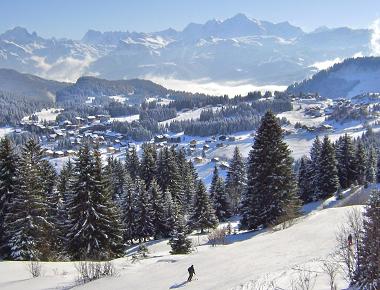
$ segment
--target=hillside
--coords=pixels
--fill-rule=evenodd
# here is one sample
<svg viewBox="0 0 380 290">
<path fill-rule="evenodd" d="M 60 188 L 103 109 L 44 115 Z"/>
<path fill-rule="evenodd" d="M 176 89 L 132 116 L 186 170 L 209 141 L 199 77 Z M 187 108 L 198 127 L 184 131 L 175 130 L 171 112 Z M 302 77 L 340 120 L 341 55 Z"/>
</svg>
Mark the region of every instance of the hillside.
<svg viewBox="0 0 380 290">
<path fill-rule="evenodd" d="M 44 276 L 32 280 L 24 262 L 8 262 L 0 263 L 0 271 L 7 274 L 0 277 L 0 287 L 7 290 L 18 289 L 65 289 L 73 287 L 77 289 L 143 289 L 147 290 L 160 289 L 181 289 L 185 284 L 187 269 L 192 263 L 195 267 L 197 280 L 186 285 L 186 289 L 251 289 L 255 289 L 255 280 L 275 279 L 279 287 L 289 290 L 291 280 L 296 278 L 296 272 L 291 268 L 304 267 L 317 272 L 316 289 L 328 289 L 328 277 L 320 268 L 319 260 L 327 258 L 330 253 L 334 251 L 335 243 L 335 235 L 339 225 L 344 222 L 346 215 L 353 207 L 343 207 L 322 210 L 313 212 L 290 228 L 276 232 L 244 233 L 228 237 L 228 245 L 215 247 L 205 245 L 205 237 L 193 237 L 194 241 L 200 244 L 192 254 L 186 256 L 180 255 L 174 256 L 168 254 L 169 248 L 167 241 L 153 242 L 148 246 L 150 253 L 149 258 L 133 264 L 129 258 L 124 258 L 113 261 L 119 273 L 117 277 L 105 278 L 80 286 L 75 287 L 76 272 L 73 263 L 43 263 Z M 338 289 L 344 289 L 347 285 L 340 275 L 338 279 Z"/>
<path fill-rule="evenodd" d="M 92 77 L 82 77 L 77 80 L 75 84 L 65 87 L 57 91 L 57 101 L 59 102 L 76 99 L 81 100 L 86 99 L 89 97 L 105 97 L 121 95 L 128 97 L 128 99 L 138 98 L 142 99 L 148 96 L 159 96 L 164 97 L 169 91 L 163 87 L 147 80 L 131 79 L 133 80 L 108 80 Z"/>
<path fill-rule="evenodd" d="M 326 70 L 320 71 L 311 78 L 298 83 L 296 83 L 288 87 L 287 92 L 296 94 L 301 93 L 313 93 L 318 92 L 321 96 L 329 98 L 353 97 L 365 93 L 380 92 L 380 57 L 363 57 L 361 58 L 351 58 L 337 64 Z"/>
<path fill-rule="evenodd" d="M 54 101 L 55 97 L 56 91 L 65 87 L 69 85 L 68 83 L 64 83 L 45 79 L 38 77 L 34 75 L 21 73 L 17 71 L 10 69 L 0 69 L 0 91 L 10 92 L 17 95 L 26 96 L 36 101 Z"/>
</svg>

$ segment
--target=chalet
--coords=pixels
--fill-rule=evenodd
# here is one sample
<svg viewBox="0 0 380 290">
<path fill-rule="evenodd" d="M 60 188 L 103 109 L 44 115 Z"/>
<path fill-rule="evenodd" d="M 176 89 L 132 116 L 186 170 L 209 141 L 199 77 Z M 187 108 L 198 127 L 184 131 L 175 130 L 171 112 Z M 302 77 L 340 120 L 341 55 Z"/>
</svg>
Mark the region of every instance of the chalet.
<svg viewBox="0 0 380 290">
<path fill-rule="evenodd" d="M 107 153 L 113 154 L 116 153 L 116 148 L 115 148 L 111 146 L 109 147 L 107 147 Z"/>
<path fill-rule="evenodd" d="M 220 161 L 219 167 L 220 169 L 225 170 L 229 169 L 230 167 L 228 163 L 224 161 L 222 161 L 221 163 Z"/>
<path fill-rule="evenodd" d="M 54 153 L 52 150 L 48 149 L 44 151 L 44 154 L 49 157 L 53 157 Z"/>
<path fill-rule="evenodd" d="M 216 163 L 217 163 L 221 160 L 217 157 L 215 157 L 211 159 L 211 162 Z"/>
<path fill-rule="evenodd" d="M 194 158 L 194 162 L 198 164 L 203 162 L 203 158 L 200 156 L 198 156 Z"/>
<path fill-rule="evenodd" d="M 210 149 L 210 146 L 206 144 L 203 146 L 203 150 L 206 151 Z"/>
<path fill-rule="evenodd" d="M 167 136 L 163 135 L 158 135 L 154 136 L 154 142 L 157 143 L 166 142 L 168 140 Z"/>
<path fill-rule="evenodd" d="M 227 139 L 231 142 L 232 142 L 236 141 L 236 137 L 235 136 L 231 136 Z"/>
<path fill-rule="evenodd" d="M 96 121 L 96 119 L 97 121 L 96 116 L 87 116 L 87 121 L 90 123 L 92 123 Z"/>
<path fill-rule="evenodd" d="M 55 151 L 53 157 L 56 158 L 64 157 L 65 155 L 63 151 Z"/>
<path fill-rule="evenodd" d="M 194 140 L 191 140 L 189 144 L 192 145 L 196 145 L 197 144 L 197 140 L 193 139 Z"/>
<path fill-rule="evenodd" d="M 221 148 L 225 146 L 224 145 L 223 143 L 217 143 L 216 146 L 217 148 Z"/>
<path fill-rule="evenodd" d="M 219 141 L 226 141 L 227 140 L 227 136 L 223 135 L 222 135 L 220 136 L 219 137 Z"/>
<path fill-rule="evenodd" d="M 76 156 L 76 151 L 72 150 L 66 150 L 65 152 L 65 156 Z"/>
</svg>

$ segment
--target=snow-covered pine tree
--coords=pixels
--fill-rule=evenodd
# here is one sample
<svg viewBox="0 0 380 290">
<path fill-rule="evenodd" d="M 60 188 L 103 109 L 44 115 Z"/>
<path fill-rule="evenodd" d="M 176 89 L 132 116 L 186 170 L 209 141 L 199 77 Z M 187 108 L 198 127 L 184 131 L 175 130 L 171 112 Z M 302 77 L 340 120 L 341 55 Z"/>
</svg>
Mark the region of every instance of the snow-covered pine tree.
<svg viewBox="0 0 380 290">
<path fill-rule="evenodd" d="M 119 207 L 121 204 L 121 199 L 124 194 L 123 189 L 124 191 L 125 175 L 125 167 L 121 161 L 112 157 L 108 157 L 110 158 L 107 158 L 107 163 L 104 169 L 105 181 L 106 179 L 107 186 L 111 191 L 112 199 Z"/>
<path fill-rule="evenodd" d="M 15 152 L 10 140 L 6 137 L 0 140 L 0 257 L 6 258 L 10 257 L 10 251 L 7 240 L 6 236 L 4 235 L 5 231 L 5 225 L 4 223 L 6 214 L 8 213 L 8 206 L 10 203 L 14 194 L 15 188 L 16 176 L 16 172 L 18 157 Z"/>
<path fill-rule="evenodd" d="M 205 229 L 214 228 L 218 225 L 218 220 L 216 216 L 210 200 L 206 190 L 205 186 L 202 181 L 198 181 L 197 186 L 194 204 L 191 216 L 189 221 L 189 225 L 191 229 L 196 230 L 200 230 L 201 233 L 203 233 Z"/>
<path fill-rule="evenodd" d="M 42 188 L 43 193 L 46 197 L 46 199 L 48 210 L 47 215 L 47 219 L 52 226 L 48 235 L 51 241 L 52 246 L 51 251 L 56 254 L 55 258 L 58 258 L 59 252 L 63 251 L 63 248 L 58 245 L 60 245 L 59 240 L 60 235 L 59 221 L 61 217 L 58 211 L 59 199 L 59 194 L 56 188 L 56 184 L 57 174 L 54 167 L 48 160 L 44 159 L 45 160 L 41 160 L 40 171 L 41 180 L 43 189 Z"/>
<path fill-rule="evenodd" d="M 338 173 L 340 185 L 344 190 L 349 187 L 354 183 L 356 174 L 355 161 L 355 149 L 351 137 L 346 134 L 338 140 L 336 147 L 336 154 Z"/>
<path fill-rule="evenodd" d="M 132 147 L 127 150 L 125 163 L 126 169 L 128 172 L 133 181 L 135 181 L 137 177 L 141 176 L 140 175 L 140 161 L 138 156 L 137 151 L 135 147 Z"/>
<path fill-rule="evenodd" d="M 371 146 L 368 151 L 368 155 L 366 169 L 366 180 L 368 183 L 372 183 L 376 182 L 376 178 L 377 174 L 376 169 L 377 171 L 377 156 L 375 148 L 372 146 Z"/>
<path fill-rule="evenodd" d="M 230 201 L 225 189 L 225 185 L 223 179 L 219 176 L 217 176 L 216 180 L 214 185 L 213 192 L 210 192 L 210 197 L 213 204 L 213 207 L 215 211 L 215 215 L 216 215 L 219 221 L 226 221 L 230 216 L 231 218 L 231 208 Z"/>
<path fill-rule="evenodd" d="M 111 194 L 107 190 L 102 174 L 102 165 L 99 151 L 95 149 L 93 155 L 87 143 L 78 151 L 78 159 L 75 165 L 75 178 L 72 197 L 68 204 L 69 215 L 68 244 L 68 252 L 73 259 L 108 259 L 120 256 L 123 252 L 121 223 L 118 219 L 118 212 L 116 207 L 111 200 Z"/>
<path fill-rule="evenodd" d="M 183 176 L 184 176 L 183 180 L 184 188 L 183 197 L 184 201 L 184 205 L 183 209 L 185 214 L 187 214 L 192 210 L 192 206 L 193 206 L 196 187 L 196 173 L 192 163 L 189 161 L 190 162 L 186 162 L 186 169 Z"/>
<path fill-rule="evenodd" d="M 311 148 L 310 153 L 310 158 L 311 162 L 309 163 L 309 167 L 308 169 L 310 173 L 311 177 L 311 184 L 314 191 L 314 198 L 318 198 L 319 190 L 318 185 L 319 187 L 320 171 L 320 163 L 319 165 L 322 146 L 322 144 L 318 136 L 317 136 L 314 141 Z"/>
<path fill-rule="evenodd" d="M 67 240 L 67 233 L 69 216 L 68 213 L 68 201 L 72 198 L 72 194 L 74 178 L 74 166 L 73 162 L 69 159 L 63 166 L 58 176 L 57 187 L 58 200 L 57 209 L 57 213 L 56 228 L 58 232 L 57 245 L 60 250 L 60 254 L 66 254 Z"/>
<path fill-rule="evenodd" d="M 174 255 L 177 254 L 187 254 L 191 252 L 192 245 L 191 241 L 187 236 L 188 231 L 185 220 L 178 205 L 174 201 L 171 205 L 171 208 L 173 220 L 173 227 L 170 235 L 171 237 L 169 242 L 171 249 L 170 253 Z"/>
<path fill-rule="evenodd" d="M 232 160 L 230 161 L 226 179 L 226 190 L 231 202 L 231 206 L 233 213 L 237 213 L 239 209 L 239 205 L 241 198 L 243 192 L 246 185 L 246 171 L 244 163 L 243 158 L 238 147 L 236 145 L 234 152 Z"/>
<path fill-rule="evenodd" d="M 157 158 L 156 149 L 153 144 L 148 143 L 143 145 L 143 151 L 140 169 L 141 174 L 141 179 L 145 182 L 147 189 L 149 188 L 152 181 L 155 177 L 157 173 L 156 160 Z"/>
<path fill-rule="evenodd" d="M 124 242 L 132 244 L 137 237 L 136 226 L 138 213 L 137 212 L 137 189 L 128 172 L 127 172 L 125 176 L 124 195 L 122 199 L 122 219 L 124 227 Z"/>
<path fill-rule="evenodd" d="M 318 185 L 319 193 L 318 197 L 322 200 L 331 196 L 338 190 L 339 184 L 338 171 L 337 167 L 337 163 L 335 155 L 335 150 L 333 145 L 328 137 L 329 136 L 325 136 L 322 143 L 321 153 L 320 157 L 319 166 L 319 176 Z"/>
<path fill-rule="evenodd" d="M 360 140 L 357 145 L 355 158 L 356 160 L 356 179 L 359 185 L 364 185 L 366 180 L 367 157 L 363 143 Z"/>
<path fill-rule="evenodd" d="M 157 180 L 160 186 L 164 192 L 168 189 L 172 195 L 173 201 L 177 202 L 180 207 L 184 206 L 183 205 L 183 185 L 182 178 L 179 171 L 178 165 L 176 161 L 176 157 L 173 151 L 166 147 L 161 149 L 158 156 L 157 176 L 158 174 Z"/>
<path fill-rule="evenodd" d="M 215 193 L 215 188 L 217 181 L 219 177 L 219 173 L 217 165 L 215 163 L 213 173 L 210 186 L 209 191 L 211 200 L 213 199 L 214 191 Z"/>
<path fill-rule="evenodd" d="M 161 190 L 155 178 L 153 178 L 151 182 L 148 190 L 149 196 L 151 200 L 152 210 L 152 217 L 153 215 L 152 221 L 154 232 L 153 234 L 155 239 L 163 238 L 167 236 L 167 207 L 164 195 Z"/>
<path fill-rule="evenodd" d="M 13 260 L 36 260 L 49 259 L 52 255 L 52 242 L 49 236 L 53 226 L 49 221 L 48 216 L 48 207 L 43 185 L 44 178 L 41 174 L 41 167 L 43 155 L 43 151 L 38 143 L 33 139 L 29 139 L 22 149 L 21 156 L 17 166 L 15 188 L 14 194 L 9 204 L 8 211 L 5 218 L 5 232 L 8 239 L 8 245 L 11 250 L 10 255 Z"/>
<path fill-rule="evenodd" d="M 311 166 L 311 160 L 309 159 L 305 156 L 303 156 L 300 162 L 300 166 L 298 172 L 298 193 L 299 197 L 302 201 L 304 204 L 313 201 L 314 195 L 314 190 L 312 186 L 312 172 L 309 170 Z"/>
<path fill-rule="evenodd" d="M 242 199 L 241 208 L 241 212 L 242 218 L 240 222 L 241 229 L 256 229 L 262 226 L 266 226 L 277 222 L 285 217 L 292 218 L 298 213 L 299 203 L 296 193 L 296 184 L 295 177 L 292 171 L 292 160 L 288 146 L 283 140 L 283 132 L 274 114 L 270 111 L 265 114 L 257 131 L 254 144 L 249 154 L 248 167 L 248 179 L 247 188 Z"/>
<path fill-rule="evenodd" d="M 363 236 L 360 242 L 358 254 L 358 263 L 355 275 L 355 282 L 360 289 L 367 289 L 371 290 L 380 289 L 380 191 L 373 191 L 371 195 L 367 206 L 364 213 L 364 217 Z"/>
<path fill-rule="evenodd" d="M 154 233 L 153 218 L 154 218 L 153 213 L 151 201 L 148 194 L 144 181 L 138 178 L 137 177 L 136 184 L 136 188 L 138 193 L 137 200 L 137 210 L 136 229 L 137 237 L 139 240 L 139 242 L 145 241 L 152 237 Z"/>
</svg>

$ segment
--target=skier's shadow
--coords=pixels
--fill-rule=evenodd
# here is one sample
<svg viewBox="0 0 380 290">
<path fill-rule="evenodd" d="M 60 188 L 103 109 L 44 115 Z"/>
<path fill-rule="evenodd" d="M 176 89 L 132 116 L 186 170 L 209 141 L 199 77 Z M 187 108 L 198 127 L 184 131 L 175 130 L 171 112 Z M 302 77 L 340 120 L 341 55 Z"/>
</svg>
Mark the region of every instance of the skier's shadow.
<svg viewBox="0 0 380 290">
<path fill-rule="evenodd" d="M 177 284 L 175 284 L 169 287 L 171 288 L 168 289 L 175 289 L 180 288 L 186 285 L 184 284 L 187 284 L 187 281 L 184 281 L 184 282 Z"/>
</svg>

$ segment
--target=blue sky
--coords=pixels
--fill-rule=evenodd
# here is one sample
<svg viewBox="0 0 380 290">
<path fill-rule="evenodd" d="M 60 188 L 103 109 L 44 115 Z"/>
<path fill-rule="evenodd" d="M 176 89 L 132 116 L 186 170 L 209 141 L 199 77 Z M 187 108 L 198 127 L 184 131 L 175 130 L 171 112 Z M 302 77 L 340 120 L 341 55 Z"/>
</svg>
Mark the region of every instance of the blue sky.
<svg viewBox="0 0 380 290">
<path fill-rule="evenodd" d="M 126 0 L 0 0 L 0 33 L 15 26 L 22 26 L 43 36 L 68 37 L 78 39 L 90 28 L 102 31 L 117 30 L 143 31 L 147 32 L 161 30 L 170 27 L 177 29 L 182 29 L 190 22 L 202 23 L 212 18 L 223 19 L 230 17 L 240 12 L 244 13 L 249 17 L 276 22 L 287 21 L 308 31 L 323 25 L 331 27 L 344 26 L 357 27 L 368 27 L 375 19 L 380 18 L 380 0 L 374 0 L 140 0 L 136 1 Z"/>
</svg>

